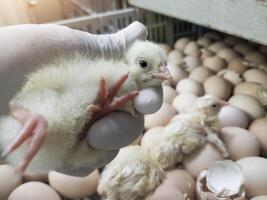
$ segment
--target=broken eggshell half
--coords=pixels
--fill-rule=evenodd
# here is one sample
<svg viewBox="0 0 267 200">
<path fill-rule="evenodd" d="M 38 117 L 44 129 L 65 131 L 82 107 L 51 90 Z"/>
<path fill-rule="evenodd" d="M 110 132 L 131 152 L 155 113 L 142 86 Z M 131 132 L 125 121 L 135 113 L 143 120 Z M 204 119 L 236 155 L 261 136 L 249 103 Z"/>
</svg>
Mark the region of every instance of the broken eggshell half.
<svg viewBox="0 0 267 200">
<path fill-rule="evenodd" d="M 244 184 L 245 180 L 242 172 L 238 166 L 232 161 L 228 160 L 219 161 L 210 166 L 207 170 L 201 172 L 197 179 L 197 191 L 198 199 L 203 200 L 208 200 L 212 199 L 217 200 L 246 200 L 245 196 Z"/>
</svg>

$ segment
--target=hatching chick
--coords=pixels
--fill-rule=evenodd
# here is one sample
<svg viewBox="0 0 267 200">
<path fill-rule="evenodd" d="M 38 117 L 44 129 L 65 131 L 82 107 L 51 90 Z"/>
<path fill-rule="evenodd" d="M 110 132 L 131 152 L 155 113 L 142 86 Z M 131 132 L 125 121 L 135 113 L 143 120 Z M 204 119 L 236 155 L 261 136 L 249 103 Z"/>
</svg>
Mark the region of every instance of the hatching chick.
<svg viewBox="0 0 267 200">
<path fill-rule="evenodd" d="M 0 123 L 0 148 L 7 157 L 8 162 L 17 166 L 17 170 L 21 172 L 37 173 L 60 169 L 64 168 L 64 166 L 83 167 L 99 167 L 106 156 L 114 151 L 99 150 L 92 147 L 86 142 L 84 136 L 92 123 L 107 113 L 116 110 L 123 110 L 137 116 L 131 101 L 139 89 L 161 84 L 162 81 L 170 78 L 165 66 L 166 60 L 165 54 L 159 46 L 151 42 L 145 41 L 136 41 L 126 52 L 123 59 L 118 61 L 114 60 L 107 61 L 101 60 L 90 61 L 86 56 L 77 55 L 72 58 L 65 58 L 44 66 L 38 71 L 30 74 L 23 88 L 12 100 L 12 107 L 15 108 L 19 107 L 27 110 L 31 113 L 38 113 L 39 115 L 27 116 L 25 122 L 25 128 L 13 118 L 16 114 L 9 116 L 2 116 Z M 39 116 L 44 116 L 46 121 Z M 109 91 L 105 90 L 110 87 Z M 121 97 L 114 97 L 117 95 Z"/>
<path fill-rule="evenodd" d="M 224 144 L 217 135 L 219 131 L 219 124 L 217 116 L 222 106 L 227 105 L 227 103 L 214 97 L 210 96 L 205 96 L 199 98 L 196 102 L 191 112 L 177 115 L 164 129 L 161 138 L 162 143 L 159 147 L 160 149 L 157 153 L 157 159 L 161 164 L 164 169 L 172 168 L 176 163 L 181 162 L 184 156 L 191 153 L 204 144 L 204 140 L 211 143 L 216 146 L 221 153 L 224 157 L 228 157 L 229 155 L 226 148 Z"/>
<path fill-rule="evenodd" d="M 158 163 L 153 157 L 153 153 L 146 149 L 140 146 L 129 146 L 120 150 L 119 154 L 117 156 L 111 163 L 107 165 L 101 176 L 98 187 L 98 192 L 102 195 L 108 197 L 109 200 L 143 200 L 147 196 L 149 192 L 153 191 L 162 181 L 165 177 L 165 172 Z"/>
<path fill-rule="evenodd" d="M 216 125 L 217 121 L 217 115 L 224 102 L 212 97 L 203 97 L 196 101 L 195 109 L 192 112 L 176 118 L 168 125 L 164 129 L 162 135 L 161 144 L 151 150 L 147 150 L 143 147 L 139 146 L 135 146 L 125 147 L 122 153 L 121 153 L 107 166 L 103 172 L 99 183 L 98 190 L 102 195 L 106 195 L 109 200 L 136 200 L 143 199 L 148 193 L 153 191 L 161 182 L 164 178 L 163 170 L 168 169 L 172 167 L 179 162 L 181 162 L 185 155 L 192 153 L 197 149 L 202 146 L 205 142 L 203 135 L 203 127 L 218 131 L 218 126 Z M 210 131 L 209 134 L 213 134 L 218 133 Z"/>
</svg>

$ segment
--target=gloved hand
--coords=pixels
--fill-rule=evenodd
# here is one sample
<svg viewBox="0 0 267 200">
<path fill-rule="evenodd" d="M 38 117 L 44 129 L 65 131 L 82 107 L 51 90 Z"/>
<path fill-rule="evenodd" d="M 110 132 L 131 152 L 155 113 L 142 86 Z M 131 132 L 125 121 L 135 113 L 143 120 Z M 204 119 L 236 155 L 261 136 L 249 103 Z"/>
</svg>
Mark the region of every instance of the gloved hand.
<svg viewBox="0 0 267 200">
<path fill-rule="evenodd" d="M 106 35 L 95 35 L 61 26 L 57 25 L 20 25 L 0 28 L 0 90 L 1 94 L 0 109 L 0 115 L 5 114 L 8 110 L 8 104 L 10 100 L 21 87 L 26 74 L 40 66 L 49 62 L 56 57 L 64 56 L 78 52 L 83 53 L 93 58 L 120 58 L 129 45 L 137 39 L 142 40 L 146 38 L 147 34 L 146 28 L 139 22 L 134 22 L 126 28 L 114 34 Z M 154 88 L 141 91 L 142 97 L 139 98 L 138 104 L 150 109 L 146 110 L 155 111 L 160 107 L 162 100 L 161 88 Z M 137 131 L 141 132 L 143 125 L 143 120 L 137 119 L 130 117 L 125 118 L 121 117 L 119 122 L 112 129 L 106 128 L 109 132 L 108 134 L 114 135 L 114 141 L 116 141 L 116 135 L 123 135 L 127 136 L 128 133 L 116 134 L 126 130 L 120 130 L 120 124 L 128 124 L 133 133 Z M 103 121 L 100 120 L 96 123 L 102 123 L 101 126 L 106 126 L 107 115 Z M 117 138 L 119 141 L 121 138 Z"/>
</svg>

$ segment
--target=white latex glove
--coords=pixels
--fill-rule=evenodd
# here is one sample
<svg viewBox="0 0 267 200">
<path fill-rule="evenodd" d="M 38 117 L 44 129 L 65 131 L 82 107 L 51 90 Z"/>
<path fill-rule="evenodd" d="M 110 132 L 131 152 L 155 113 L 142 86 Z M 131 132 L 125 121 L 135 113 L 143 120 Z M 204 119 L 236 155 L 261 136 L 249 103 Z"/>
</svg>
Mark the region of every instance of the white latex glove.
<svg viewBox="0 0 267 200">
<path fill-rule="evenodd" d="M 141 40 L 146 39 L 147 31 L 145 27 L 140 22 L 134 22 L 124 29 L 114 34 L 104 35 L 95 35 L 72 29 L 64 26 L 44 24 L 46 25 L 21 25 L 5 27 L 0 28 L 0 90 L 1 94 L 0 107 L 0 115 L 5 114 L 8 110 L 8 104 L 10 100 L 21 87 L 26 75 L 37 67 L 47 63 L 57 57 L 64 56 L 78 52 L 88 55 L 92 58 L 100 57 L 107 58 L 120 58 L 129 45 L 137 39 Z M 130 128 L 135 135 L 141 134 L 143 126 L 143 120 L 135 119 L 132 117 L 120 117 L 121 121 L 114 125 L 112 129 L 107 128 L 109 136 L 119 141 L 124 141 L 126 139 L 118 136 L 124 135 L 127 139 L 128 135 L 120 128 L 120 124 L 124 124 Z M 139 98 L 138 104 L 151 109 L 146 109 L 156 111 L 161 105 L 163 94 L 152 88 L 145 91 L 141 91 L 143 97 Z M 105 119 L 97 121 L 104 126 L 108 126 L 105 120 L 109 120 L 107 115 Z M 112 146 L 116 149 L 122 148 L 118 143 Z M 155 94 L 151 96 L 151 92 Z M 128 138 L 134 138 L 130 136 Z"/>
</svg>

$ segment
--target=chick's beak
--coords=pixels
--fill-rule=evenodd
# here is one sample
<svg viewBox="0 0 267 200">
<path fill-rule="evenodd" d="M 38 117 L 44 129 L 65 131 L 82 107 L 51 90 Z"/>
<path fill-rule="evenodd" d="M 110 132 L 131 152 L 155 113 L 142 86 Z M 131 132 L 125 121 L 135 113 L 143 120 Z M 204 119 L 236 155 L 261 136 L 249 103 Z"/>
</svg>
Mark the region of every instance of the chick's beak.
<svg viewBox="0 0 267 200">
<path fill-rule="evenodd" d="M 220 99 L 220 103 L 222 106 L 226 106 L 230 105 L 227 101 L 221 100 Z"/>
<path fill-rule="evenodd" d="M 152 74 L 152 78 L 154 79 L 163 80 L 171 80 L 172 78 L 170 73 L 166 65 L 162 65 L 156 72 Z"/>
</svg>

